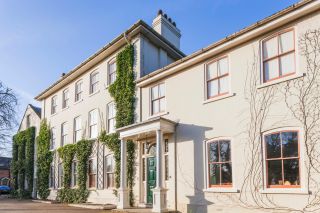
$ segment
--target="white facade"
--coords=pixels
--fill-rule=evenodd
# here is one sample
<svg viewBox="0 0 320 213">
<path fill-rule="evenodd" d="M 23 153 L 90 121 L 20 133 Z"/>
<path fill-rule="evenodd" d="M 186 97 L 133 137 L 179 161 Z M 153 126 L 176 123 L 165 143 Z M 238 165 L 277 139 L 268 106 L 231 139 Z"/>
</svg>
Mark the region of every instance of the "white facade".
<svg viewBox="0 0 320 213">
<path fill-rule="evenodd" d="M 135 61 L 134 68 L 137 78 L 136 124 L 116 130 L 122 139 L 122 171 L 119 204 L 106 180 L 105 159 L 112 153 L 100 144 L 96 143 L 91 159 L 96 168 L 95 179 L 95 187 L 90 188 L 89 202 L 118 204 L 118 208 L 128 208 L 125 178 L 125 157 L 124 153 L 127 139 L 133 139 L 136 143 L 137 151 L 134 196 L 135 206 L 144 206 L 153 205 L 153 211 L 162 212 L 168 209 L 176 209 L 182 212 L 212 212 L 216 211 L 235 212 L 255 212 L 273 210 L 300 211 L 313 210 L 319 206 L 316 201 L 320 196 L 317 191 L 320 184 L 320 175 L 314 171 L 309 174 L 305 126 L 292 113 L 289 107 L 296 99 L 292 96 L 285 96 L 286 86 L 293 82 L 306 78 L 312 74 L 312 69 L 308 69 L 306 58 L 302 54 L 298 41 L 310 30 L 320 30 L 320 1 L 303 1 L 231 36 L 180 60 L 183 55 L 176 49 L 162 41 L 144 24 L 136 26 L 127 34 L 127 38 L 122 37 L 110 46 L 105 48 L 37 97 L 42 103 L 42 117 L 47 119 L 51 127 L 57 128 L 57 140 L 54 149 L 59 147 L 61 138 L 61 125 L 67 121 L 67 142 L 74 143 L 74 119 L 81 117 L 81 129 L 83 137 L 90 138 L 90 128 L 98 131 L 112 129 L 108 125 L 112 124 L 108 107 L 113 101 L 108 92 L 108 71 L 116 55 L 129 39 L 135 48 Z M 99 73 L 95 92 L 91 93 L 90 76 L 95 72 Z M 70 100 L 68 107 L 62 109 L 63 92 L 68 88 Z M 82 80 L 82 90 L 81 99 L 76 101 L 75 85 Z M 57 109 L 52 115 L 52 97 L 57 97 Z M 155 188 L 150 198 L 149 182 L 154 180 Z M 57 184 L 52 187 L 50 198 L 55 199 Z M 93 109 L 97 111 L 97 117 L 89 116 Z M 58 161 L 57 157 L 53 166 L 57 170 Z M 275 46 L 270 41 L 274 38 Z M 277 140 L 281 145 L 274 145 Z M 156 178 L 150 179 L 153 174 Z"/>
</svg>

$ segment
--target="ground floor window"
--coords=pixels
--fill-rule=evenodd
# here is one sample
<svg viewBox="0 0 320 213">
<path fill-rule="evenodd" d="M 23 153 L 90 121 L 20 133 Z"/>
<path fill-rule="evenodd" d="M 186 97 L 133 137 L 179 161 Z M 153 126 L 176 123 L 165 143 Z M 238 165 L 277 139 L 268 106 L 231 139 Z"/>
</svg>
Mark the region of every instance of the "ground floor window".
<svg viewBox="0 0 320 213">
<path fill-rule="evenodd" d="M 59 163 L 58 168 L 58 188 L 61 188 L 63 185 L 63 167 L 62 163 Z"/>
<path fill-rule="evenodd" d="M 52 164 L 50 167 L 49 182 L 49 186 L 50 188 L 54 188 L 54 167 Z"/>
<path fill-rule="evenodd" d="M 299 164 L 300 158 L 299 153 L 299 148 L 298 131 L 281 131 L 279 132 L 272 133 L 264 136 L 265 150 L 265 154 L 267 187 L 272 188 L 295 188 L 300 187 L 300 169 Z"/>
<path fill-rule="evenodd" d="M 72 187 L 78 186 L 77 185 L 77 163 L 78 162 L 74 161 L 72 163 L 72 182 L 71 180 Z"/>
<path fill-rule="evenodd" d="M 208 154 L 208 186 L 211 187 L 231 187 L 232 185 L 232 172 L 231 153 L 231 149 L 230 140 L 213 140 L 215 141 L 211 141 L 207 144 Z"/>
<path fill-rule="evenodd" d="M 95 159 L 91 159 L 90 161 L 89 159 L 89 188 L 93 188 L 96 187 L 96 163 Z"/>
<path fill-rule="evenodd" d="M 112 155 L 107 155 L 105 158 L 105 172 L 106 170 L 105 177 L 105 188 L 113 188 L 114 186 L 114 156 Z"/>
</svg>

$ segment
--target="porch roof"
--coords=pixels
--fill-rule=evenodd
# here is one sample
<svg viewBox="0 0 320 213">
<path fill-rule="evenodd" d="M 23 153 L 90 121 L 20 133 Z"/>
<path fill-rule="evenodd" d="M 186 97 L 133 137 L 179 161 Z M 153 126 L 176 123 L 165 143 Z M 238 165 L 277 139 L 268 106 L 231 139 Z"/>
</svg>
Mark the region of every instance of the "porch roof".
<svg viewBox="0 0 320 213">
<path fill-rule="evenodd" d="M 177 123 L 171 120 L 165 118 L 159 117 L 151 119 L 141 122 L 137 123 L 117 129 L 116 131 L 119 133 L 121 139 L 129 139 L 136 140 L 143 139 L 147 137 L 150 137 L 155 136 L 155 131 L 157 130 L 161 130 L 164 134 L 167 133 L 174 133 L 175 129 L 175 127 Z"/>
</svg>

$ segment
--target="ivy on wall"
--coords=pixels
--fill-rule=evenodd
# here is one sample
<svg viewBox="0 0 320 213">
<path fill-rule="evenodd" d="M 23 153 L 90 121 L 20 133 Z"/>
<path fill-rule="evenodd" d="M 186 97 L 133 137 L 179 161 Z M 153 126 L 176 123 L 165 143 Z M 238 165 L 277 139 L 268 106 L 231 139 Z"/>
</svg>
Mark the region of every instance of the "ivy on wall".
<svg viewBox="0 0 320 213">
<path fill-rule="evenodd" d="M 116 60 L 117 68 L 116 73 L 117 77 L 114 83 L 109 87 L 109 91 L 111 95 L 114 99 L 116 107 L 116 127 L 120 128 L 134 123 L 134 116 L 135 94 L 135 80 L 133 68 L 134 60 L 134 49 L 133 45 L 127 45 L 117 56 Z M 117 189 L 120 185 L 120 165 L 121 159 L 120 144 L 119 135 L 116 133 L 107 135 L 107 134 L 104 130 L 101 134 L 100 139 L 114 154 L 115 164 L 115 183 Z M 134 202 L 134 197 L 132 188 L 134 184 L 134 172 L 135 150 L 135 145 L 133 141 L 127 141 L 127 179 L 129 190 L 129 195 L 130 205 L 133 206 Z"/>
<path fill-rule="evenodd" d="M 49 183 L 50 165 L 52 161 L 53 155 L 51 151 L 50 150 L 50 141 L 51 137 L 50 133 L 50 129 L 45 120 L 44 119 L 41 123 L 40 128 L 39 135 L 37 138 L 37 190 L 38 194 L 41 199 L 47 199 L 47 196 L 48 198 L 50 192 L 49 187 Z"/>
<path fill-rule="evenodd" d="M 64 173 L 63 174 L 63 188 L 58 190 L 57 196 L 57 200 L 61 202 L 68 203 L 81 203 L 86 202 L 88 197 L 89 193 L 86 186 L 87 181 L 88 165 L 88 160 L 92 150 L 93 141 L 83 139 L 75 144 L 69 144 L 59 148 L 58 151 L 59 155 L 62 160 Z M 70 188 L 71 184 L 71 179 L 72 175 L 71 168 L 74 157 L 75 155 L 78 161 L 77 166 L 77 182 L 78 184 L 77 188 Z"/>
<path fill-rule="evenodd" d="M 31 127 L 26 130 L 20 132 L 13 136 L 13 145 L 11 171 L 13 179 L 13 183 L 14 189 L 12 192 L 12 196 L 19 198 L 27 198 L 31 197 L 33 187 L 34 155 L 35 131 L 35 127 Z M 24 184 L 26 180 L 26 185 Z"/>
</svg>

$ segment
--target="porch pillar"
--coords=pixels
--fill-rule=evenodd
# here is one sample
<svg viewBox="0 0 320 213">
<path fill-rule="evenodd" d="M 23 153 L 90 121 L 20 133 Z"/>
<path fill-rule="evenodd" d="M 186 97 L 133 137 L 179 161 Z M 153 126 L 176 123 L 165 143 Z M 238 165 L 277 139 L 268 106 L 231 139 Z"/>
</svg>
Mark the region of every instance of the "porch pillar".
<svg viewBox="0 0 320 213">
<path fill-rule="evenodd" d="M 127 159 L 126 161 L 127 153 L 127 145 L 124 139 L 121 139 L 121 159 L 120 178 L 120 187 L 118 191 L 118 203 L 117 207 L 118 209 L 122 209 L 129 208 L 129 194 L 127 186 Z"/>
<path fill-rule="evenodd" d="M 163 170 L 162 166 L 163 156 L 162 148 L 163 138 L 163 132 L 159 129 L 160 130 L 156 130 L 156 178 L 156 186 L 153 190 L 153 207 L 152 211 L 155 212 L 167 212 L 167 207 L 166 194 L 167 190 L 163 188 L 163 183 L 162 179 L 163 175 L 162 169 Z"/>
</svg>

